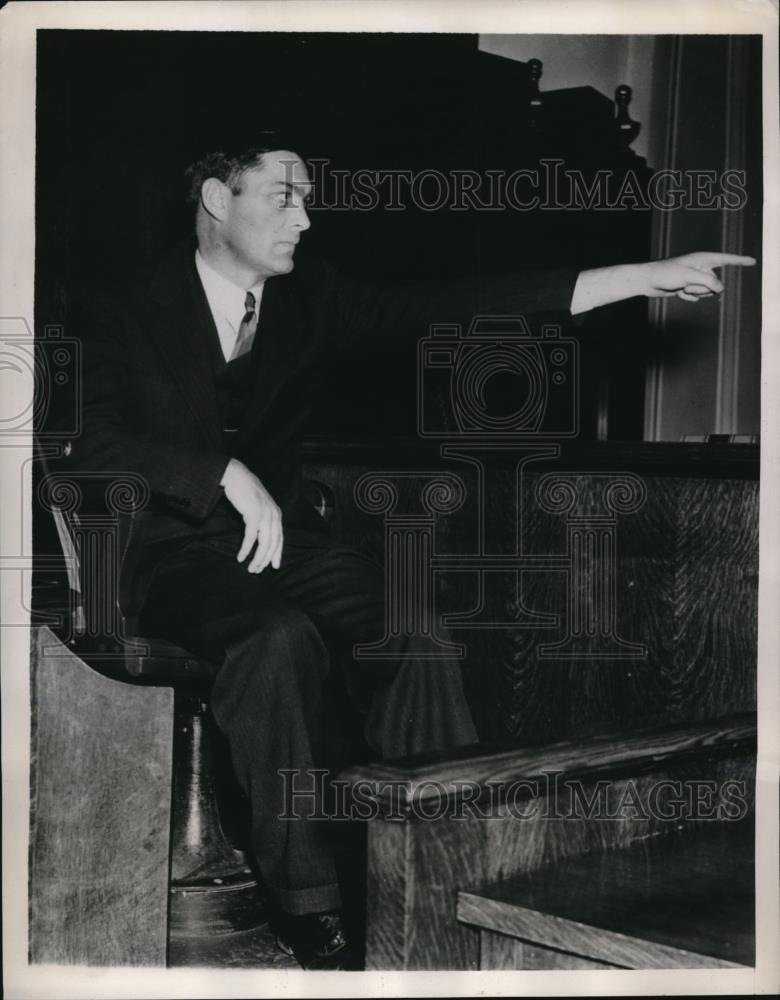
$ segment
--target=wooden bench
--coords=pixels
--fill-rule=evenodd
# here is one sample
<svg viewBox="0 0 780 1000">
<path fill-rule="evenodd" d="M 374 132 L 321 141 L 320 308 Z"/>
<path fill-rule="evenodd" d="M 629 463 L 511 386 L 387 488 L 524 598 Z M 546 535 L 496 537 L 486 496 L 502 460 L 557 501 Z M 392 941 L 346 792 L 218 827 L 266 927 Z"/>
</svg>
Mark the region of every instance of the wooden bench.
<svg viewBox="0 0 780 1000">
<path fill-rule="evenodd" d="M 754 826 L 748 817 L 740 821 L 715 823 L 715 829 L 677 835 L 652 837 L 632 843 L 628 848 L 593 853 L 473 892 L 458 893 L 458 919 L 480 929 L 480 969 L 675 968 L 725 968 L 755 965 L 754 891 Z"/>
<path fill-rule="evenodd" d="M 745 713 L 697 722 L 677 724 L 592 739 L 495 752 L 391 762 L 354 768 L 344 774 L 363 804 L 372 802 L 373 816 L 368 823 L 367 926 L 366 969 L 450 969 L 563 967 L 538 964 L 559 959 L 534 953 L 543 936 L 499 946 L 485 934 L 512 936 L 520 924 L 495 922 L 517 904 L 535 911 L 545 882 L 561 871 L 561 899 L 571 885 L 573 896 L 615 898 L 601 907 L 606 913 L 623 891 L 620 905 L 650 914 L 654 897 L 673 876 L 674 864 L 692 869 L 689 884 L 679 886 L 678 901 L 692 913 L 688 924 L 695 925 L 698 902 L 727 899 L 734 887 L 727 871 L 721 884 L 714 880 L 717 870 L 698 881 L 694 873 L 695 838 L 703 838 L 719 827 L 731 838 L 738 827 L 745 842 L 726 855 L 752 864 L 751 807 L 755 769 L 756 715 Z M 661 810 L 633 814 L 630 801 L 645 801 L 665 782 L 670 787 L 741 788 L 743 819 L 725 823 Z M 643 956 L 663 945 L 710 959 L 742 964 L 748 956 L 752 894 L 748 868 L 739 875 L 744 910 L 732 915 L 730 927 L 742 927 L 733 955 L 725 945 L 712 953 L 692 939 L 686 928 L 668 923 L 671 938 L 658 941 L 643 937 Z M 575 786 L 586 803 L 603 787 L 613 804 L 624 798 L 628 807 L 618 816 L 581 813 L 565 817 L 567 797 Z M 642 883 L 622 866 L 652 850 L 660 852 L 654 869 L 659 875 Z M 537 880 L 523 883 L 525 896 L 503 899 L 501 886 L 519 878 Z M 553 914 L 568 923 L 597 918 L 596 913 L 562 910 Z M 572 961 L 592 961 L 617 965 L 614 950 L 602 949 L 601 957 L 586 959 L 581 950 Z M 596 922 L 593 938 L 611 929 Z M 644 883 L 645 896 L 630 892 Z M 588 888 L 574 891 L 576 877 Z M 515 789 L 514 799 L 507 800 L 507 789 Z M 737 939 L 728 930 L 722 940 Z M 706 867 L 706 850 L 698 863 Z"/>
</svg>

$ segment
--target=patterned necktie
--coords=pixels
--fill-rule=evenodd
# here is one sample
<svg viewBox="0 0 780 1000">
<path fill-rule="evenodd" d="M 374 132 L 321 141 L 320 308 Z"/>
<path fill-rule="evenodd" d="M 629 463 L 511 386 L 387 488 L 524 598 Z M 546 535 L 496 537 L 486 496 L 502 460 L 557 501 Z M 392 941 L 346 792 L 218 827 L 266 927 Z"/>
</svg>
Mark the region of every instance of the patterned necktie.
<svg viewBox="0 0 780 1000">
<path fill-rule="evenodd" d="M 247 292 L 245 300 L 245 314 L 240 325 L 236 342 L 230 357 L 231 362 L 251 350 L 257 328 L 258 318 L 255 311 L 256 299 L 252 292 Z"/>
</svg>

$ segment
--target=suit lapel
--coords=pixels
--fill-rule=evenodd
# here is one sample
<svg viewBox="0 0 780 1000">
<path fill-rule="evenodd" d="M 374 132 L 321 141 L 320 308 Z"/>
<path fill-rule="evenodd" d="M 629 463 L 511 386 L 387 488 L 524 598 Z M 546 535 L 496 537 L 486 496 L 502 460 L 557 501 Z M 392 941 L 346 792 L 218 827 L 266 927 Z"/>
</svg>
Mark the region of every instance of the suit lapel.
<svg viewBox="0 0 780 1000">
<path fill-rule="evenodd" d="M 221 448 L 221 434 L 218 405 L 214 381 L 210 339 L 218 337 L 212 316 L 194 264 L 194 245 L 188 242 L 163 263 L 152 285 L 153 314 L 148 332 L 188 405 L 191 412 L 211 442 Z"/>
</svg>

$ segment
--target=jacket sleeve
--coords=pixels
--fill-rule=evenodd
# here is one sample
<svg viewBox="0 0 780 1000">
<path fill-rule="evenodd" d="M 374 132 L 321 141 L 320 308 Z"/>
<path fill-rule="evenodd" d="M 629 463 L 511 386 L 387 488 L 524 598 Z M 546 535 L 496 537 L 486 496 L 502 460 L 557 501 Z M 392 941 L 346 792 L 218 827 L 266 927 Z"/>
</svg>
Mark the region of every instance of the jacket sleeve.
<svg viewBox="0 0 780 1000">
<path fill-rule="evenodd" d="M 130 376 L 131 357 L 128 350 L 126 325 L 106 300 L 80 309 L 77 324 L 82 346 L 81 410 L 81 431 L 71 441 L 70 453 L 65 462 L 68 468 L 85 472 L 130 473 L 141 477 L 147 484 L 153 501 L 193 521 L 205 520 L 222 494 L 220 482 L 228 462 L 228 456 L 219 452 L 198 450 L 160 440 L 158 435 L 143 432 L 133 427 Z"/>
<path fill-rule="evenodd" d="M 503 316 L 524 316 L 534 314 L 558 314 L 562 321 L 571 321 L 570 304 L 579 270 L 572 268 L 517 272 L 507 275 L 476 278 L 460 281 L 438 281 L 392 287 L 365 284 L 340 276 L 334 281 L 339 328 L 344 344 L 352 348 L 364 343 L 370 346 L 395 336 L 424 336 L 432 323 L 460 323 L 467 327 L 475 317 L 482 315 Z"/>
</svg>

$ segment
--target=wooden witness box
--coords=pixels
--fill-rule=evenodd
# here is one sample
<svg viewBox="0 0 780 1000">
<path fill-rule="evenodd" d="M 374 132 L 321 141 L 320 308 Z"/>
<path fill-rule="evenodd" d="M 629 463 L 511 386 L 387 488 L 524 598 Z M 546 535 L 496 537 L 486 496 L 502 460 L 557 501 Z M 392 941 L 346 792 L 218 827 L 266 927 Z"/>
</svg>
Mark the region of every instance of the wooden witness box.
<svg viewBox="0 0 780 1000">
<path fill-rule="evenodd" d="M 566 552 L 565 515 L 539 509 L 540 481 L 551 474 L 576 483 L 589 516 L 607 475 L 633 477 L 643 490 L 642 503 L 616 520 L 614 550 L 615 628 L 627 656 L 541 656 L 544 645 L 570 652 L 551 628 L 452 628 L 453 637 L 465 645 L 464 680 L 485 747 L 438 759 L 386 763 L 353 768 L 343 776 L 375 806 L 376 817 L 368 822 L 367 969 L 695 968 L 752 965 L 754 933 L 753 814 L 758 556 L 758 450 L 756 446 L 579 444 L 563 448 L 557 458 L 519 467 L 508 453 L 491 455 L 482 471 L 486 533 L 494 538 L 517 517 L 524 552 Z M 312 447 L 308 471 L 339 496 L 334 518 L 340 532 L 382 555 L 376 520 L 349 497 L 350 487 L 373 470 L 447 471 L 463 476 L 468 497 L 480 488 L 472 470 L 420 443 L 375 452 L 353 445 L 328 455 Z M 567 616 L 565 571 L 523 572 L 521 596 L 495 587 L 483 606 L 496 619 L 507 606 Z M 432 540 L 436 551 L 469 551 L 468 498 L 461 511 L 441 516 Z M 474 608 L 473 580 L 461 570 L 436 591 L 440 610 Z M 401 504 L 412 480 L 399 477 Z M 569 599 L 582 599 L 582 585 Z"/>
<path fill-rule="evenodd" d="M 753 965 L 754 903 L 752 795 L 756 720 L 747 713 L 695 724 L 660 727 L 633 734 L 474 757 L 353 769 L 347 775 L 365 801 L 368 787 L 376 788 L 376 818 L 369 822 L 367 969 L 703 968 Z M 481 803 L 474 795 L 475 787 L 484 790 Z"/>
<path fill-rule="evenodd" d="M 753 964 L 753 795 L 755 772 L 756 617 L 758 581 L 758 449 L 747 445 L 581 445 L 519 471 L 511 456 L 493 456 L 482 508 L 495 551 L 522 511 L 522 551 L 558 560 L 549 572 L 522 572 L 523 607 L 564 622 L 567 602 L 582 596 L 566 584 L 566 514 L 539 508 L 540 480 L 551 473 L 574 477 L 585 500 L 603 490 L 604 475 L 632 476 L 643 485 L 643 504 L 614 520 L 614 627 L 630 657 L 539 656 L 539 646 L 556 647 L 563 637 L 546 619 L 532 627 L 478 627 L 473 570 L 445 573 L 436 593 L 436 611 L 473 617 L 450 631 L 463 646 L 464 684 L 483 744 L 440 757 L 359 765 L 341 775 L 369 806 L 366 967 L 375 970 L 732 967 Z M 31 861 L 31 952 L 34 961 L 70 961 L 99 943 L 97 964 L 164 964 L 166 955 L 172 706 L 171 689 L 123 687 L 104 680 L 70 654 L 56 660 L 42 654 L 53 637 L 41 628 L 34 634 Z M 433 554 L 468 558 L 473 549 L 475 474 L 434 446 L 419 443 L 314 445 L 307 447 L 305 474 L 333 492 L 333 534 L 383 558 L 387 520 L 357 503 L 356 485 L 368 474 L 397 475 L 401 500 L 426 477 L 446 472 L 463 476 L 465 503 L 458 511 L 432 518 Z M 517 584 L 502 570 L 491 583 L 483 611 L 494 617 L 518 612 Z M 97 854 L 86 852 L 84 830 L 93 832 Z M 95 771 L 88 785 L 70 776 Z M 76 874 L 63 885 L 64 869 Z"/>
</svg>

